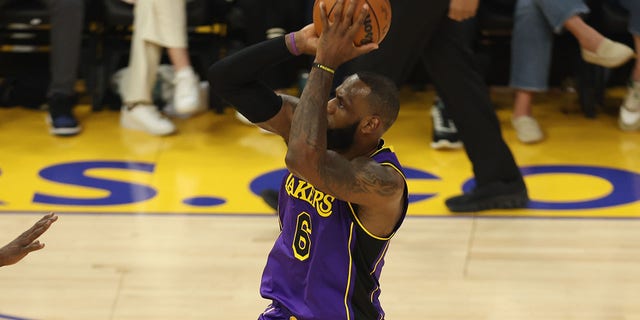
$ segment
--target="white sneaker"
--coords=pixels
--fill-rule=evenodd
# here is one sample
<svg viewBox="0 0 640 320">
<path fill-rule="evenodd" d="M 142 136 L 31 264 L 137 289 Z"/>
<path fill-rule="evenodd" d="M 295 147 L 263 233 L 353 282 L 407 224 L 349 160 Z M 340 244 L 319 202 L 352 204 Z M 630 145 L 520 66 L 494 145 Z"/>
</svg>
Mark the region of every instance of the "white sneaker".
<svg viewBox="0 0 640 320">
<path fill-rule="evenodd" d="M 529 116 L 521 116 L 512 118 L 512 124 L 517 133 L 517 137 L 521 142 L 526 143 L 533 143 L 541 141 L 544 137 L 541 129 L 538 123 L 533 117 Z"/>
<path fill-rule="evenodd" d="M 196 112 L 200 105 L 200 82 L 197 75 L 196 75 L 191 67 L 187 67 L 175 73 L 174 82 L 174 92 L 173 103 L 176 113 L 181 114 L 190 114 Z"/>
<path fill-rule="evenodd" d="M 120 122 L 122 127 L 134 130 L 145 131 L 151 134 L 161 136 L 170 134 L 176 131 L 175 125 L 167 118 L 162 115 L 154 105 L 140 104 L 130 109 L 124 105 L 121 109 Z"/>
<path fill-rule="evenodd" d="M 184 114 L 178 113 L 172 102 L 166 104 L 162 110 L 163 113 L 170 117 L 175 118 L 185 119 L 206 111 L 209 109 L 209 86 L 207 81 L 201 81 L 199 85 L 199 100 L 200 102 L 197 109 L 193 113 Z"/>
<path fill-rule="evenodd" d="M 620 113 L 618 123 L 621 130 L 625 131 L 629 131 L 640 130 L 640 81 L 633 81 L 629 84 L 626 97 L 624 102 L 620 108 Z"/>
</svg>

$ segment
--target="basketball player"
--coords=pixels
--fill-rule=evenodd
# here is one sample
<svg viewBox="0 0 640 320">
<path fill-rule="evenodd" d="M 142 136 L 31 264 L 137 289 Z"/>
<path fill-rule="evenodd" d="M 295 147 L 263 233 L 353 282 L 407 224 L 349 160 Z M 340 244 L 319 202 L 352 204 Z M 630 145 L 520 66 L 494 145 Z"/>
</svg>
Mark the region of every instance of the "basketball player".
<svg viewBox="0 0 640 320">
<path fill-rule="evenodd" d="M 254 123 L 283 137 L 288 145 L 286 164 L 290 172 L 283 180 L 280 190 L 278 212 L 281 231 L 269 255 L 263 275 L 260 292 L 263 297 L 273 302 L 258 318 L 263 320 L 284 319 L 383 319 L 384 314 L 379 301 L 379 279 L 389 241 L 400 226 L 405 216 L 408 202 L 406 183 L 396 156 L 380 138 L 396 119 L 399 107 L 396 87 L 389 79 L 366 73 L 351 75 L 336 89 L 336 97 L 328 101 L 334 70 L 344 62 L 377 48 L 377 44 L 353 47 L 355 30 L 363 24 L 368 7 L 356 8 L 355 0 L 339 0 L 335 8 L 335 20 L 330 25 L 325 10 L 321 11 L 324 29 L 319 39 L 310 25 L 297 32 L 251 46 L 216 63 L 208 70 L 211 87 Z M 257 79 L 262 70 L 293 55 L 305 52 L 316 56 L 305 88 L 300 98 L 275 94 Z"/>
<path fill-rule="evenodd" d="M 29 253 L 44 248 L 44 243 L 41 243 L 36 239 L 45 232 L 58 217 L 53 213 L 49 213 L 43 217 L 30 228 L 15 239 L 0 249 L 0 267 L 3 266 L 15 264 L 23 258 Z"/>
</svg>

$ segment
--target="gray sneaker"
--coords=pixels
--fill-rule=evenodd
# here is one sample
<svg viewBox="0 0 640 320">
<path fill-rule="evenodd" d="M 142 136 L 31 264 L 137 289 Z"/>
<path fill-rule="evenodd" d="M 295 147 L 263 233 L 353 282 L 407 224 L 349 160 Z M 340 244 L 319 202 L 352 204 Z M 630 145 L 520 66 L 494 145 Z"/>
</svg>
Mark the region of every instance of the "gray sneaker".
<svg viewBox="0 0 640 320">
<path fill-rule="evenodd" d="M 535 143 L 543 140 L 544 136 L 542 131 L 537 121 L 533 117 L 529 116 L 520 116 L 518 117 L 512 118 L 512 124 L 517 134 L 517 137 L 521 142 L 529 144 L 530 143 Z"/>
</svg>

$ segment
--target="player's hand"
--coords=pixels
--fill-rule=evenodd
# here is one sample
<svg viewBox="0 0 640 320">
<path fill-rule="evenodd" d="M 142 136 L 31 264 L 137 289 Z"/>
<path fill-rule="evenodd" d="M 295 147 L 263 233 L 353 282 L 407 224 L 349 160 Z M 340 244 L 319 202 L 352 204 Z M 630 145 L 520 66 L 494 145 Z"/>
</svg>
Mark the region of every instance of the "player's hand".
<svg viewBox="0 0 640 320">
<path fill-rule="evenodd" d="M 316 32 L 313 24 L 312 23 L 297 31 L 295 34 L 296 47 L 302 54 L 315 55 L 318 47 L 319 38 Z"/>
<path fill-rule="evenodd" d="M 58 218 L 54 213 L 49 213 L 43 217 L 30 228 L 5 246 L 0 249 L 0 266 L 15 264 L 23 258 L 29 253 L 44 248 L 44 243 L 41 243 L 36 239 L 46 231 Z"/>
<path fill-rule="evenodd" d="M 319 38 L 318 46 L 316 54 L 316 61 L 320 63 L 335 69 L 341 64 L 354 58 L 372 51 L 378 48 L 378 44 L 372 43 L 360 46 L 355 46 L 353 42 L 356 33 L 363 25 L 369 9 L 367 4 L 357 8 L 357 1 L 355 0 L 337 0 L 334 9 L 334 22 L 329 22 L 325 2 L 320 2 L 320 11 L 321 21 L 323 25 L 323 31 Z M 349 3 L 345 6 L 346 1 Z"/>
<path fill-rule="evenodd" d="M 456 21 L 462 21 L 473 17 L 476 15 L 479 4 L 479 0 L 451 0 L 450 5 L 448 17 Z"/>
</svg>

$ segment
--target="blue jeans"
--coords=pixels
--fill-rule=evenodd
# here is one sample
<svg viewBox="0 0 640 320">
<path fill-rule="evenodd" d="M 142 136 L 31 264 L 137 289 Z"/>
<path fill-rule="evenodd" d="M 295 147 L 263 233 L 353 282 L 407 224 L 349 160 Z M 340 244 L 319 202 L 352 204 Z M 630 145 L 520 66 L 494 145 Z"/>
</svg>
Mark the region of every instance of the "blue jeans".
<svg viewBox="0 0 640 320">
<path fill-rule="evenodd" d="M 629 12 L 629 24 L 628 29 L 631 34 L 635 36 L 640 36 L 640 1 L 636 0 L 608 0 L 612 3 L 620 6 L 625 9 Z"/>
<path fill-rule="evenodd" d="M 580 0 L 518 0 L 516 5 L 514 26 L 512 39 L 510 87 L 531 91 L 546 91 L 548 87 L 548 80 L 551 62 L 554 33 L 561 33 L 564 23 L 571 17 L 589 12 L 589 8 Z M 628 0 L 633 3 L 640 0 Z"/>
</svg>

